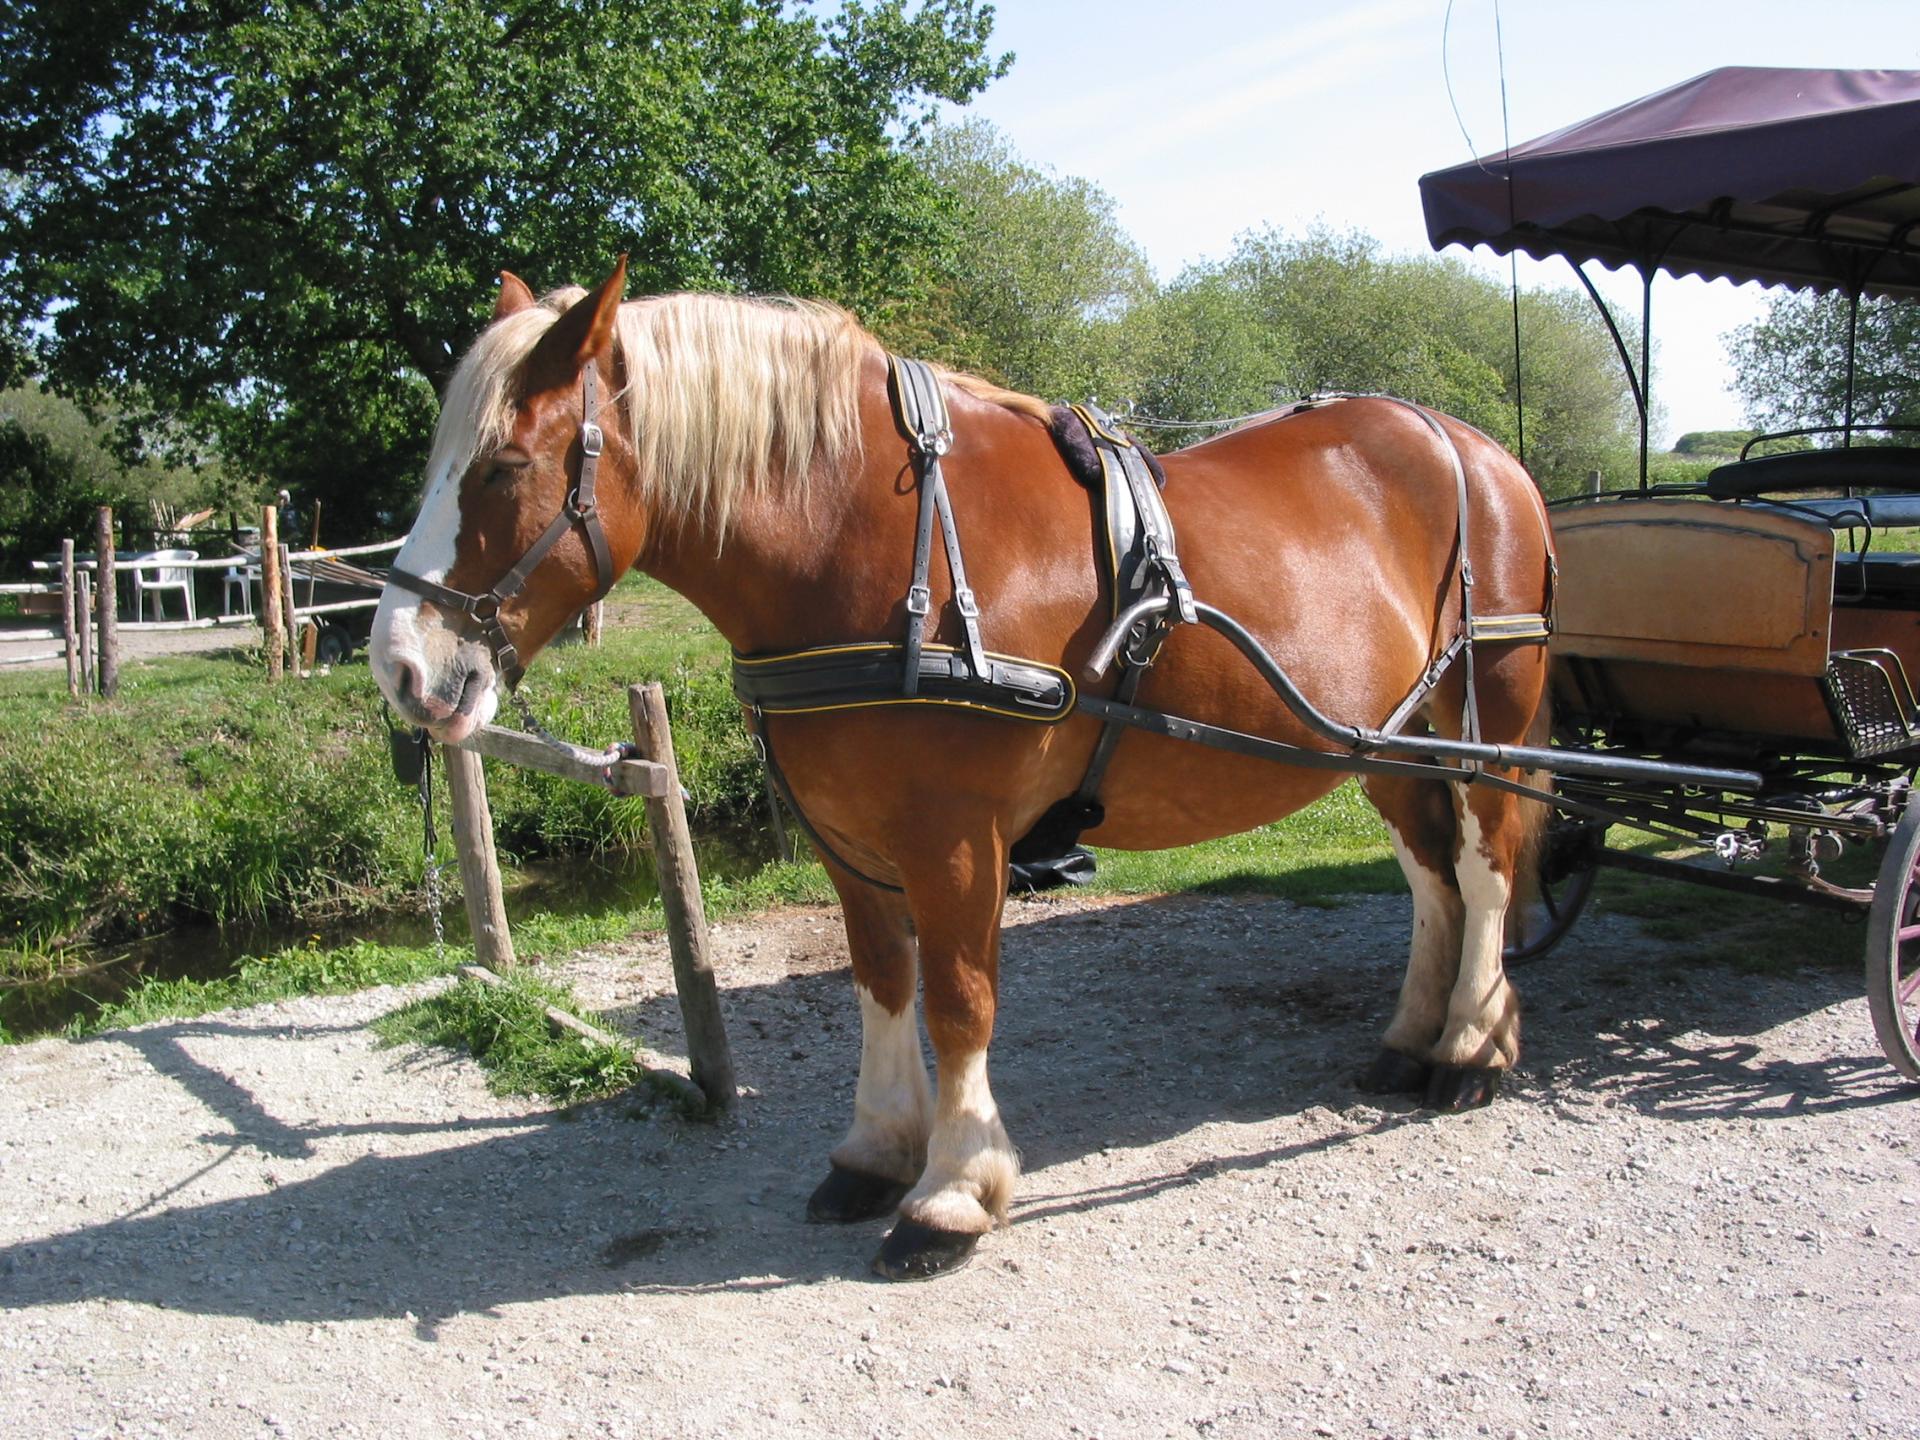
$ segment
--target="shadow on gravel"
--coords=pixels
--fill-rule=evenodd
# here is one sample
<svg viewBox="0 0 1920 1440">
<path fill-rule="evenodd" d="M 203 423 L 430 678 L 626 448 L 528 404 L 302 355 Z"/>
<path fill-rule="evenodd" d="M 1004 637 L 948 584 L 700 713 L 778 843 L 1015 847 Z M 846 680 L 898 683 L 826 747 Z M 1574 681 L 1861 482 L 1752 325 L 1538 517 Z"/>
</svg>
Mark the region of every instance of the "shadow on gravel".
<svg viewBox="0 0 1920 1440">
<path fill-rule="evenodd" d="M 431 1335 L 440 1319 L 543 1298 L 642 1289 L 766 1288 L 860 1277 L 886 1226 L 810 1227 L 803 1206 L 850 1114 L 859 1021 L 843 969 L 819 969 L 840 951 L 827 935 L 784 979 L 724 991 L 741 1080 L 755 1090 L 734 1122 L 708 1127 L 635 1112 L 627 1099 L 573 1113 L 433 1122 L 361 1111 L 353 1091 L 324 1097 L 325 1121 L 290 1121 L 239 1079 L 198 1062 L 185 1042 L 218 1032 L 291 1045 L 315 1035 L 218 1019 L 163 1025 L 85 1043 L 129 1045 L 189 1091 L 224 1129 L 200 1138 L 203 1167 L 126 1215 L 0 1251 L 0 1303 L 18 1307 L 108 1298 L 275 1322 L 406 1316 Z M 1047 1173 L 1105 1147 L 1152 1147 L 1216 1122 L 1264 1121 L 1356 1101 L 1350 1077 L 1372 1053 L 1391 1008 L 1405 946 L 1406 900 L 1373 897 L 1342 908 L 1212 898 L 1151 901 L 1088 913 L 1047 914 L 1007 932 L 993 1084 L 1029 1172 L 1017 1213 L 1025 1219 L 1123 1205 L 1224 1172 L 1266 1168 L 1409 1123 L 1448 1123 L 1405 1107 L 1361 1110 L 1345 1133 L 1169 1169 L 1145 1179 L 1093 1189 L 1065 1189 Z M 1709 989 L 1711 1016 L 1675 1018 L 1690 1028 L 1684 1040 L 1636 1019 L 1695 997 L 1649 974 L 1593 981 L 1576 942 L 1564 960 L 1523 976 L 1534 1002 L 1531 1054 L 1506 1105 L 1538 1104 L 1560 1090 L 1606 1087 L 1656 1117 L 1777 1116 L 1897 1098 L 1884 1067 L 1858 1056 L 1802 1064 L 1769 1060 L 1745 1042 L 1709 1038 L 1757 1033 L 1784 1018 L 1776 1009 L 1831 1004 L 1829 977 Z M 174 1194 L 238 1159 L 254 1169 L 220 1187 L 259 1189 L 262 1161 L 311 1165 L 341 1155 L 330 1169 L 231 1198 L 173 1205 Z M 670 995 L 607 1017 L 632 1034 L 675 1036 L 679 1021 Z M 399 1136 L 405 1153 L 362 1154 L 353 1136 Z M 324 1100 L 308 1093 L 282 1108 L 312 1111 Z"/>
</svg>

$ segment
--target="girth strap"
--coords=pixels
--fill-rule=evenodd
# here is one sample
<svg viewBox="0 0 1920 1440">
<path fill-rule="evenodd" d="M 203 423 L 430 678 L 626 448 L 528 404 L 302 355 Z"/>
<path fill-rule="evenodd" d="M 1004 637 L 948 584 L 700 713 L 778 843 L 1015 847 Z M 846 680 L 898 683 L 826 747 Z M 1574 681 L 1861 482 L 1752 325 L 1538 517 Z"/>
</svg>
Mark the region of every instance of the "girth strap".
<svg viewBox="0 0 1920 1440">
<path fill-rule="evenodd" d="M 897 417 L 912 445 L 918 470 L 919 502 L 912 573 L 906 600 L 907 621 L 906 648 L 902 694 L 913 696 L 917 691 L 928 616 L 931 611 L 930 569 L 933 522 L 937 513 L 953 584 L 955 606 L 961 618 L 967 658 L 977 676 L 989 673 L 979 625 L 979 606 L 967 581 L 960 543 L 941 464 L 953 441 L 951 423 L 941 383 L 928 365 L 916 360 L 891 355 L 889 359 Z"/>
</svg>

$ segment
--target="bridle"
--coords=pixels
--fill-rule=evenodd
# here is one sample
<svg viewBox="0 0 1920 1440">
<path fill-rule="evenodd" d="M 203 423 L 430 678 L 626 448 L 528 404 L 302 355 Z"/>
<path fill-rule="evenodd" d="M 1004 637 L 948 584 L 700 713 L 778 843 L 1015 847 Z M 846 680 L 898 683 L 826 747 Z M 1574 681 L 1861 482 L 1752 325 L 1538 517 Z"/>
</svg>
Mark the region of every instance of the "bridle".
<svg viewBox="0 0 1920 1440">
<path fill-rule="evenodd" d="M 607 595 L 616 579 L 608 543 L 599 518 L 595 494 L 595 475 L 604 444 L 604 430 L 595 421 L 596 369 L 590 360 L 582 371 L 582 421 L 579 432 L 582 457 L 577 483 L 546 530 L 488 592 L 474 596 L 393 566 L 387 582 L 470 619 L 490 649 L 494 663 L 509 691 L 516 688 L 525 671 L 500 619 L 501 607 L 521 590 L 534 571 L 563 536 L 576 525 L 581 527 L 595 559 L 597 587 L 587 606 Z"/>
</svg>

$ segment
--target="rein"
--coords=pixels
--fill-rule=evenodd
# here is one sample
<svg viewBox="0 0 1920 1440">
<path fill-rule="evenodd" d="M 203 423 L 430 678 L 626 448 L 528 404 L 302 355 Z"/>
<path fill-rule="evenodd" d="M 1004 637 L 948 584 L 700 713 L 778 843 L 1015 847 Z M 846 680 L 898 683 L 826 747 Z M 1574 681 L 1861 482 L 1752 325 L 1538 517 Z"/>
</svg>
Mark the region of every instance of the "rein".
<svg viewBox="0 0 1920 1440">
<path fill-rule="evenodd" d="M 576 525 L 582 528 L 596 566 L 596 590 L 586 605 L 595 603 L 609 592 L 617 578 L 598 511 L 595 488 L 598 461 L 604 447 L 604 431 L 593 419 L 596 409 L 596 369 L 590 360 L 582 372 L 582 420 L 578 434 L 582 455 L 577 483 L 547 529 L 487 592 L 475 596 L 394 566 L 389 570 L 389 582 L 469 619 L 489 648 L 495 666 L 509 691 L 515 690 L 525 672 L 516 648 L 508 637 L 500 617 L 501 607 L 521 590 L 548 553 Z"/>
</svg>

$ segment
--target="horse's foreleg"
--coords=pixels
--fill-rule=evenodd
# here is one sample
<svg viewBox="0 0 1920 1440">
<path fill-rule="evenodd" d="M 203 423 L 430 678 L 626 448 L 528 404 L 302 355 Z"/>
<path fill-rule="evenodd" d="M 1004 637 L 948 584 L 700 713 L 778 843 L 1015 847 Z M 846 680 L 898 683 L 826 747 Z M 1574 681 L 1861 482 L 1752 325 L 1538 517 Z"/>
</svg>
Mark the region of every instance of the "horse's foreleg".
<svg viewBox="0 0 1920 1440">
<path fill-rule="evenodd" d="M 1501 1074 L 1518 1060 L 1520 1037 L 1518 996 L 1504 974 L 1503 951 L 1505 919 L 1536 807 L 1514 796 L 1464 786 L 1455 803 L 1461 820 L 1454 867 L 1465 909 L 1459 968 L 1448 1004 L 1444 1031 L 1433 1049 L 1434 1071 L 1427 1098 L 1436 1108 L 1458 1110 L 1488 1103 L 1496 1092 Z"/>
<path fill-rule="evenodd" d="M 817 1221 L 840 1223 L 869 1219 L 891 1212 L 922 1173 L 933 1112 L 932 1094 L 924 1064 L 914 1003 L 918 966 L 912 924 L 904 896 L 876 888 L 829 865 L 829 871 L 841 898 L 862 1022 L 862 1049 L 851 1130 L 831 1155 L 831 1171 L 809 1199 L 808 1216 Z"/>
<path fill-rule="evenodd" d="M 1395 1012 L 1384 1037 L 1382 1049 L 1360 1077 L 1360 1087 L 1373 1093 L 1426 1093 L 1431 1073 L 1432 1048 L 1443 1032 L 1459 959 L 1464 912 L 1461 893 L 1455 882 L 1452 854 L 1457 826 L 1448 787 L 1439 782 L 1370 775 L 1362 784 L 1384 821 L 1413 898 L 1413 925 L 1408 961 Z"/>
<path fill-rule="evenodd" d="M 988 1081 L 987 1053 L 995 1019 L 1000 914 L 1005 899 L 1007 847 L 984 826 L 973 838 L 940 848 L 930 839 L 921 857 L 926 865 L 905 874 L 919 941 L 925 1014 L 938 1065 L 937 1097 L 926 1168 L 900 1206 L 901 1218 L 874 1261 L 876 1270 L 889 1278 L 925 1278 L 964 1264 L 981 1236 L 1005 1219 L 1018 1173 L 1018 1159 L 1002 1125 Z"/>
</svg>

